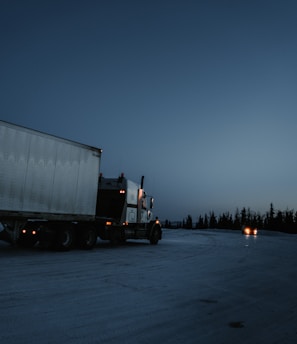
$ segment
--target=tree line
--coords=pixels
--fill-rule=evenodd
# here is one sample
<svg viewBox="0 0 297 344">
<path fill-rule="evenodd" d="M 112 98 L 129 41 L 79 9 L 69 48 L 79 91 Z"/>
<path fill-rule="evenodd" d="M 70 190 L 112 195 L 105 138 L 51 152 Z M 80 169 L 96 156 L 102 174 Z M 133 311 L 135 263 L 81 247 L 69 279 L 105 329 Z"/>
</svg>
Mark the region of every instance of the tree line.
<svg viewBox="0 0 297 344">
<path fill-rule="evenodd" d="M 266 211 L 264 215 L 251 211 L 250 208 L 243 207 L 240 212 L 238 208 L 234 214 L 227 212 L 217 216 L 212 210 L 209 214 L 200 215 L 195 223 L 190 215 L 181 221 L 172 222 L 168 220 L 163 223 L 163 227 L 168 228 L 202 229 L 229 229 L 240 230 L 244 226 L 249 226 L 260 229 L 284 232 L 297 234 L 297 211 L 292 210 L 288 210 L 283 211 L 279 210 L 275 210 L 273 205 L 271 202 L 269 211 Z"/>
</svg>

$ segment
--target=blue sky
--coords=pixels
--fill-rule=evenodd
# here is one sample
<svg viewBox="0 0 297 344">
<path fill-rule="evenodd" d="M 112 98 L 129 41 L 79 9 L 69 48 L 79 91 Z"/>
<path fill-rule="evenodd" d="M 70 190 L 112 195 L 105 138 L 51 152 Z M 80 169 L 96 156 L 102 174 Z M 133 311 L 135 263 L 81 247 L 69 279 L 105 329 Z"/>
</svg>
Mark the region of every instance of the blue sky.
<svg viewBox="0 0 297 344">
<path fill-rule="evenodd" d="M 145 174 L 146 190 L 155 196 L 155 213 L 162 219 L 179 220 L 191 213 L 194 220 L 201 214 L 213 210 L 217 213 L 249 207 L 255 211 L 265 212 L 272 201 L 276 209 L 297 209 L 297 134 L 297 2 L 288 0 L 267 0 L 151 1 L 30 1 L 1 0 L 0 5 L 0 65 L 1 119 L 98 147 L 103 149 L 101 170 L 105 176 L 117 176 L 122 172 L 133 181 Z"/>
</svg>

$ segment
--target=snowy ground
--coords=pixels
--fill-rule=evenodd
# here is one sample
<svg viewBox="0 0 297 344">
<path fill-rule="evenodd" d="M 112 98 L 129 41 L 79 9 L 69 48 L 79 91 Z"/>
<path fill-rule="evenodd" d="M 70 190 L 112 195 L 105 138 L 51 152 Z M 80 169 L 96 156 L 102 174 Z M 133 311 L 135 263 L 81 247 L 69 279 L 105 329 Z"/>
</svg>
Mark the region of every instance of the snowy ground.
<svg viewBox="0 0 297 344">
<path fill-rule="evenodd" d="M 122 246 L 113 247 L 99 240 L 97 246 L 93 251 L 50 252 L 37 249 L 29 250 L 14 249 L 5 243 L 0 243 L 1 278 L 0 289 L 0 344 L 49 343 L 75 344 L 80 343 L 163 343 L 196 343 L 222 343 L 297 343 L 297 267 L 297 236 L 275 233 L 259 233 L 257 238 L 243 236 L 240 232 L 224 231 L 205 231 L 165 230 L 162 241 L 156 246 L 151 246 L 145 241 L 135 241 Z"/>
</svg>

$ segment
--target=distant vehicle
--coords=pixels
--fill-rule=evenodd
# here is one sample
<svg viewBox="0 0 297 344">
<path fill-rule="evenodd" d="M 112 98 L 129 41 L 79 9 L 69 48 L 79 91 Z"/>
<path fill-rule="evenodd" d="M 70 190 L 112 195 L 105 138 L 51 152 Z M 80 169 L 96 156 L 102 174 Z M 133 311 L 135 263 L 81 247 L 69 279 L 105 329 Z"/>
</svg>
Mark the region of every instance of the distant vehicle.
<svg viewBox="0 0 297 344">
<path fill-rule="evenodd" d="M 247 235 L 252 235 L 256 236 L 258 233 L 258 232 L 257 228 L 250 226 L 243 226 L 242 230 L 242 234 Z"/>
<path fill-rule="evenodd" d="M 148 239 L 154 246 L 162 237 L 161 225 L 158 218 L 153 219 L 153 198 L 147 195 L 143 188 L 144 177 L 142 177 L 140 185 L 129 180 L 122 174 L 117 178 L 104 178 L 100 172 L 101 149 L 85 145 L 2 121 L 0 122 L 0 240 L 17 243 L 21 246 L 34 246 L 38 241 L 40 246 L 62 250 L 69 250 L 75 244 L 86 249 L 90 249 L 94 247 L 98 237 L 114 242 L 120 242 L 129 239 Z"/>
</svg>

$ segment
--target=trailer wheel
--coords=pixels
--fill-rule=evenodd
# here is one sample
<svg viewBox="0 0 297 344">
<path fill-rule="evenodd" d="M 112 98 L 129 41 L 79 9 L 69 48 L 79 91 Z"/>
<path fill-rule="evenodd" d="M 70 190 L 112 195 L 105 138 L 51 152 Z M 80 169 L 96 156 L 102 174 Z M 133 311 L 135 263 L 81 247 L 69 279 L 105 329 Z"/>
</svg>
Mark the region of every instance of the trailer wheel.
<svg viewBox="0 0 297 344">
<path fill-rule="evenodd" d="M 97 233 L 96 229 L 91 227 L 87 228 L 80 227 L 82 228 L 79 229 L 78 244 L 80 248 L 88 250 L 88 249 L 92 249 L 95 245 L 97 241 Z"/>
<path fill-rule="evenodd" d="M 67 251 L 71 249 L 73 247 L 75 239 L 75 236 L 73 228 L 70 226 L 65 225 L 63 226 L 58 226 L 60 227 L 56 229 L 56 236 L 55 245 L 55 249 L 61 251 Z"/>
<path fill-rule="evenodd" d="M 159 226 L 155 226 L 154 228 L 153 226 L 150 236 L 150 244 L 155 245 L 157 245 L 159 240 L 161 239 L 161 230 Z"/>
<path fill-rule="evenodd" d="M 41 225 L 41 229 L 39 237 L 39 247 L 46 250 L 51 250 L 55 248 L 55 232 L 51 227 L 47 225 L 43 225 L 42 227 Z"/>
</svg>

